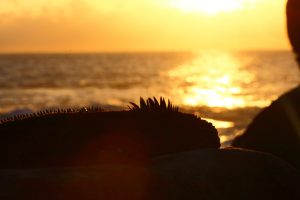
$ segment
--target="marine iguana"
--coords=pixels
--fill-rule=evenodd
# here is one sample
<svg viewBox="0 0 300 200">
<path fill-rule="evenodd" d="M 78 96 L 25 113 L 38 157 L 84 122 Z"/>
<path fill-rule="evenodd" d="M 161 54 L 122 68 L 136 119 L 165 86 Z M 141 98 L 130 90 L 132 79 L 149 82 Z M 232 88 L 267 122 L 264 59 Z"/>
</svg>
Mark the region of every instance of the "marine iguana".
<svg viewBox="0 0 300 200">
<path fill-rule="evenodd" d="M 105 111 L 99 108 L 66 109 L 48 110 L 28 115 L 22 115 L 2 121 L 0 125 L 0 168 L 25 168 L 42 167 L 87 166 L 109 163 L 141 164 L 146 163 L 153 157 L 171 153 L 181 152 L 206 148 L 220 148 L 220 142 L 216 128 L 210 123 L 192 114 L 188 114 L 179 112 L 179 108 L 173 105 L 170 101 L 166 102 L 164 98 L 160 98 L 159 102 L 156 98 L 145 100 L 141 97 L 139 106 L 134 103 L 129 106 L 129 110 L 121 111 Z"/>
</svg>

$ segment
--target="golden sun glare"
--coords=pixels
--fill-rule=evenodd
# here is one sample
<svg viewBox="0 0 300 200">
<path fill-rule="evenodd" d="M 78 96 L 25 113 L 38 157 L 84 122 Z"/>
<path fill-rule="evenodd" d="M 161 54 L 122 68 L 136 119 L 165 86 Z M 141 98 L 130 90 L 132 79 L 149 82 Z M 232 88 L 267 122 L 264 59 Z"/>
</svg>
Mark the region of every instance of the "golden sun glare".
<svg viewBox="0 0 300 200">
<path fill-rule="evenodd" d="M 244 4 L 248 2 L 254 0 L 171 0 L 171 3 L 174 7 L 186 12 L 200 12 L 207 15 L 215 15 L 224 12 L 230 12 L 241 9 L 243 8 Z"/>
</svg>

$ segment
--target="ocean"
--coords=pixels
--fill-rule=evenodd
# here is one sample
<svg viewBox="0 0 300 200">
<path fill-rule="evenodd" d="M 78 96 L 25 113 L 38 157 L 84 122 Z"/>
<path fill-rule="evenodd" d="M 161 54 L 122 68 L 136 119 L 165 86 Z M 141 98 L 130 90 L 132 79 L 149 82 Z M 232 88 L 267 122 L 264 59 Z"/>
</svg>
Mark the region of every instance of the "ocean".
<svg viewBox="0 0 300 200">
<path fill-rule="evenodd" d="M 107 110 L 127 110 L 130 102 L 138 103 L 140 97 L 164 97 L 171 100 L 174 104 L 179 106 L 181 111 L 195 114 L 213 123 L 217 127 L 223 145 L 227 146 L 235 136 L 242 133 L 252 119 L 263 107 L 267 106 L 280 95 L 299 84 L 300 80 L 300 75 L 292 53 L 287 51 L 243 51 L 237 52 L 215 51 L 205 51 L 201 52 L 173 52 L 151 53 L 96 53 L 74 54 L 0 54 L 0 119 L 16 114 L 31 112 L 52 108 L 99 106 Z"/>
</svg>

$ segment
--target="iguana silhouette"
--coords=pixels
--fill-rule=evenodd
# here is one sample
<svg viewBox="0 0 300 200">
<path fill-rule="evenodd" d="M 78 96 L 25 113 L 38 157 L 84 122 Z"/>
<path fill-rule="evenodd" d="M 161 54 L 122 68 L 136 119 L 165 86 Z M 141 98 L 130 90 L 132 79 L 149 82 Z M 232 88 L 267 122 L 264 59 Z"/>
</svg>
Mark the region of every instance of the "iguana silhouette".
<svg viewBox="0 0 300 200">
<path fill-rule="evenodd" d="M 147 163 L 152 157 L 171 153 L 181 152 L 205 148 L 220 148 L 220 142 L 217 131 L 213 125 L 203 120 L 192 114 L 180 113 L 178 107 L 172 105 L 170 101 L 166 102 L 162 97 L 159 102 L 156 98 L 145 100 L 141 97 L 139 106 L 133 103 L 131 105 L 127 111 L 104 111 L 100 108 L 66 109 L 48 110 L 28 115 L 24 115 L 18 116 L 2 121 L 0 125 L 0 168 L 52 167 L 73 166 L 86 166 L 109 163 L 131 163 L 138 164 Z"/>
</svg>

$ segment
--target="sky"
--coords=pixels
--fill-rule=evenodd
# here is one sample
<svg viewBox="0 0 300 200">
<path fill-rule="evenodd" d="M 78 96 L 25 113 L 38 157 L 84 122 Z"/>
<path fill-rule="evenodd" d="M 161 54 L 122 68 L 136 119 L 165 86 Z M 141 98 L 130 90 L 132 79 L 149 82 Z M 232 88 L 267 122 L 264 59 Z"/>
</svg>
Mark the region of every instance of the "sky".
<svg viewBox="0 0 300 200">
<path fill-rule="evenodd" d="M 160 51 L 194 51 L 208 49 L 245 50 L 285 50 L 290 48 L 286 34 L 285 6 L 286 0 L 0 0 L 0 52 L 103 52 Z"/>
</svg>

